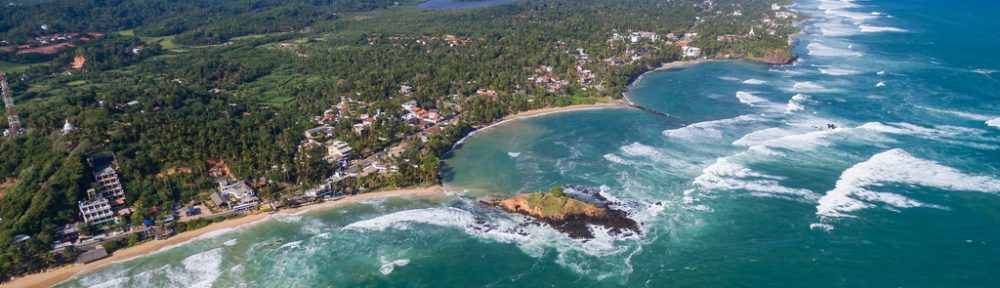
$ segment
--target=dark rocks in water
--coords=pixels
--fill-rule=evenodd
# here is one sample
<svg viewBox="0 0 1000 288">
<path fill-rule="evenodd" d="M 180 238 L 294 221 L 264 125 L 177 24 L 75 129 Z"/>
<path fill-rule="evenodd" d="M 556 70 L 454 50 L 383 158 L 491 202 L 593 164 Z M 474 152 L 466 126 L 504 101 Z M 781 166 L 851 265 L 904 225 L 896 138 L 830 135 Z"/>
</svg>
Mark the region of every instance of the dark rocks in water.
<svg viewBox="0 0 1000 288">
<path fill-rule="evenodd" d="M 626 213 L 620 210 L 606 209 L 607 214 L 603 215 L 582 215 L 580 214 L 568 215 L 564 220 L 543 218 L 538 218 L 558 230 L 566 234 L 572 238 L 577 239 L 591 239 L 595 236 L 588 225 L 602 226 L 609 229 L 609 234 L 613 236 L 621 235 L 626 236 L 632 235 L 632 233 L 641 233 L 638 224 L 633 220 L 627 217 Z"/>
</svg>

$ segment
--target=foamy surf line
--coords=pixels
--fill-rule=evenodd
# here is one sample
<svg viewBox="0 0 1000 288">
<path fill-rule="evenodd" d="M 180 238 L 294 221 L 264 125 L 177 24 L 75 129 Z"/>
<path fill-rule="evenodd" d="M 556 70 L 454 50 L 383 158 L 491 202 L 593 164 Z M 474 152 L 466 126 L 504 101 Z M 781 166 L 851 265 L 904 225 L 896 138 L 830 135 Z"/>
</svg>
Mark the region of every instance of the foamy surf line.
<svg viewBox="0 0 1000 288">
<path fill-rule="evenodd" d="M 843 171 L 833 190 L 828 191 L 818 202 L 816 214 L 822 219 L 856 217 L 847 213 L 875 207 L 879 204 L 897 208 L 926 207 L 941 207 L 936 205 L 924 203 L 896 193 L 875 191 L 868 187 L 891 183 L 895 183 L 953 191 L 967 191 L 989 193 L 1000 193 L 1000 180 L 989 176 L 971 175 L 933 161 L 918 158 L 900 149 L 891 149 L 873 156 L 866 161 L 857 164 Z"/>
<path fill-rule="evenodd" d="M 92 267 L 86 267 L 86 263 L 81 270 L 52 285 L 58 285 L 77 278 L 82 275 L 110 265 L 124 263 L 144 257 L 152 256 L 169 251 L 175 248 L 196 242 L 206 240 L 236 232 L 273 220 L 279 221 L 287 217 L 300 217 L 305 213 L 333 208 L 369 199 L 382 198 L 408 197 L 433 194 L 452 195 L 445 192 L 443 187 L 437 186 L 433 187 L 375 192 L 349 196 L 341 199 L 295 209 L 291 211 L 281 211 L 268 215 L 259 214 L 249 215 L 233 219 L 229 219 L 214 223 L 202 229 L 218 225 L 219 227 L 202 232 L 198 229 L 186 232 L 173 237 L 181 237 L 185 233 L 201 232 L 200 234 L 176 243 L 168 244 L 158 247 L 156 242 L 146 242 L 130 248 L 140 249 L 140 253 L 132 256 L 116 259 L 113 254 L 108 262 L 96 264 Z M 228 221 L 238 221 L 235 226 L 225 226 Z M 178 238 L 169 238 L 161 241 L 170 241 Z M 140 248 L 151 249 L 145 252 Z M 147 248 L 143 245 L 149 245 L 154 247 Z M 254 220 L 253 217 L 261 217 Z M 242 220 L 247 222 L 238 222 Z"/>
</svg>

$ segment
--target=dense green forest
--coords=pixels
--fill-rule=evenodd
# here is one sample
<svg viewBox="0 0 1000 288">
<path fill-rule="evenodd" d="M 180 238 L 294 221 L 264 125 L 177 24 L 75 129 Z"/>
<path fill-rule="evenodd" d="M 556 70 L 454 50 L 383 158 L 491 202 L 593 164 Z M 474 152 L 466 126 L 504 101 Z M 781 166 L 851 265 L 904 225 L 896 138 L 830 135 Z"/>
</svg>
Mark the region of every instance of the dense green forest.
<svg viewBox="0 0 1000 288">
<path fill-rule="evenodd" d="M 656 43 L 639 46 L 609 43 L 611 34 L 649 31 L 662 34 L 698 31 L 709 56 L 732 51 L 748 54 L 787 47 L 787 36 L 796 32 L 792 26 L 774 27 L 775 33 L 733 44 L 717 44 L 713 35 L 745 34 L 776 1 L 715 1 L 714 7 L 690 0 L 583 1 L 579 0 L 518 1 L 512 4 L 469 10 L 423 10 L 413 6 L 419 1 L 349 0 L 84 0 L 76 1 L 20 1 L 0 9 L 0 38 L 14 40 L 48 33 L 101 32 L 108 36 L 69 48 L 22 73 L 9 75 L 22 121 L 28 132 L 0 140 L 0 279 L 37 271 L 60 261 L 48 252 L 62 225 L 79 221 L 76 203 L 94 183 L 85 157 L 99 151 L 113 151 L 119 160 L 127 204 L 145 207 L 167 207 L 205 197 L 216 187 L 203 170 L 207 159 L 224 159 L 237 178 L 269 180 L 257 188 L 262 198 L 276 199 L 322 182 L 336 169 L 321 160 L 322 149 L 302 149 L 303 131 L 318 125 L 310 120 L 345 97 L 352 98 L 351 115 L 333 122 L 335 138 L 348 142 L 360 158 L 380 151 L 418 132 L 399 118 L 403 101 L 417 100 L 421 107 L 458 115 L 458 121 L 423 141 L 410 141 L 406 151 L 390 160 L 400 171 L 349 179 L 337 184 L 344 192 L 437 183 L 441 156 L 473 127 L 519 111 L 584 103 L 619 97 L 634 77 L 665 62 L 681 59 L 679 46 Z M 541 65 L 552 67 L 553 74 L 574 83 L 555 92 L 528 81 Z M 382 117 L 363 133 L 351 131 L 360 114 L 374 115 L 380 111 L 395 117 Z M 602 60 L 638 50 L 647 52 L 639 60 L 620 65 Z M 577 66 L 593 71 L 597 78 L 589 85 L 576 84 Z M 717 10 L 731 15 L 732 5 L 742 5 L 743 17 L 721 17 Z M 88 60 L 81 70 L 67 68 L 77 55 Z M 65 136 L 60 130 L 66 119 L 79 128 Z M 480 87 L 498 92 L 496 98 L 475 93 Z M 11 240 L 20 233 L 33 238 L 14 245 Z M 583 48 L 591 59 L 582 63 L 576 49 Z M 413 93 L 401 93 L 400 85 L 414 86 Z M 193 172 L 167 173 L 185 167 Z"/>
</svg>

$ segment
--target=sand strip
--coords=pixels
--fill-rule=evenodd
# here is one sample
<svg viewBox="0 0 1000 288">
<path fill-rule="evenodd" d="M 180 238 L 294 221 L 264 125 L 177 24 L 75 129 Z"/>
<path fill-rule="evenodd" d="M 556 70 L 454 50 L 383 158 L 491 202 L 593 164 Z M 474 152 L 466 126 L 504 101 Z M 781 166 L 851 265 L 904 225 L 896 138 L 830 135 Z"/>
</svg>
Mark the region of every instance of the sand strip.
<svg viewBox="0 0 1000 288">
<path fill-rule="evenodd" d="M 443 186 L 434 186 L 408 189 L 402 189 L 367 193 L 342 197 L 340 199 L 317 204 L 282 210 L 274 213 L 264 213 L 252 214 L 215 223 L 199 229 L 184 232 L 163 240 L 150 240 L 135 246 L 116 251 L 110 257 L 86 264 L 73 264 L 14 279 L 1 285 L 0 287 L 46 287 L 58 284 L 78 274 L 92 270 L 110 264 L 126 261 L 151 254 L 180 245 L 214 231 L 225 230 L 233 230 L 263 222 L 275 215 L 297 215 L 341 206 L 365 199 L 411 196 L 445 196 Z"/>
</svg>

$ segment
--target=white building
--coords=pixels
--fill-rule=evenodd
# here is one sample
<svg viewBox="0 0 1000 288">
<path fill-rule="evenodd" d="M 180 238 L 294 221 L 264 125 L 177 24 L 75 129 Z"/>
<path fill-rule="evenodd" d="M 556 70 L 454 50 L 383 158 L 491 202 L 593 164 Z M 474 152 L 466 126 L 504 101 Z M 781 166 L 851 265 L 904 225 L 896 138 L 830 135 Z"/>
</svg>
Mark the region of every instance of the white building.
<svg viewBox="0 0 1000 288">
<path fill-rule="evenodd" d="M 232 209 L 237 210 L 245 209 L 257 204 L 257 198 L 253 189 L 246 184 L 246 182 L 240 180 L 234 181 L 226 179 L 219 182 L 220 187 L 219 187 L 221 196 L 230 202 L 232 206 Z"/>
<path fill-rule="evenodd" d="M 62 131 L 63 135 L 66 135 L 72 132 L 77 128 L 67 120 L 66 118 L 65 123 L 61 131 Z"/>
<path fill-rule="evenodd" d="M 401 106 L 405 111 L 409 111 L 413 109 L 418 107 L 418 102 L 415 100 L 411 100 L 401 104 Z"/>
<path fill-rule="evenodd" d="M 696 58 L 700 56 L 701 52 L 700 48 L 695 47 L 691 46 L 684 46 L 686 47 L 682 47 L 683 55 L 685 57 L 687 57 Z"/>
<path fill-rule="evenodd" d="M 105 198 L 120 198 L 125 196 L 120 180 L 115 169 L 116 163 L 116 159 L 112 153 L 107 152 L 93 155 L 88 158 L 88 162 L 91 166 L 93 175 L 99 186 L 97 189 L 92 189 L 87 191 L 88 200 L 93 201 Z"/>
<path fill-rule="evenodd" d="M 89 202 L 81 201 L 78 203 L 80 212 L 83 216 L 85 222 L 89 224 L 101 224 L 113 220 L 114 214 L 108 200 L 104 198 L 100 198 Z"/>
<path fill-rule="evenodd" d="M 326 125 L 315 127 L 304 131 L 304 135 L 307 139 L 322 138 L 330 136 L 334 129 L 332 126 Z"/>
</svg>

